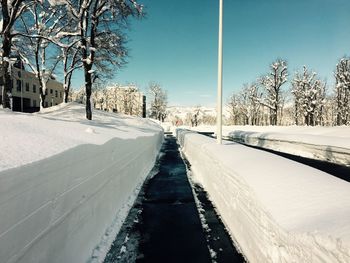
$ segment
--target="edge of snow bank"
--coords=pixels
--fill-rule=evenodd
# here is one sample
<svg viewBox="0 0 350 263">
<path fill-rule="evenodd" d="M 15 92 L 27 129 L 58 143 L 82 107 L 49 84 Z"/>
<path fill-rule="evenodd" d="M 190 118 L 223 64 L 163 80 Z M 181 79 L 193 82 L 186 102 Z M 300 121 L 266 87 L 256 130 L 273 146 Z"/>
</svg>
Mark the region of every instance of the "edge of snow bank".
<svg viewBox="0 0 350 263">
<path fill-rule="evenodd" d="M 226 145 L 217 145 L 213 139 L 185 130 L 178 130 L 176 135 L 186 157 L 190 162 L 194 177 L 205 188 L 231 234 L 238 243 L 247 259 L 251 262 L 350 262 L 350 252 L 348 218 L 350 209 L 349 205 L 342 207 L 333 201 L 333 197 L 325 210 L 305 212 L 317 208 L 313 202 L 318 202 L 317 197 L 322 196 L 322 192 L 313 191 L 309 195 L 308 188 L 318 177 L 323 182 L 330 182 L 325 189 L 331 185 L 337 185 L 345 200 L 344 204 L 349 204 L 349 198 L 345 196 L 348 191 L 348 186 L 346 182 L 342 182 L 336 178 L 329 178 L 321 172 L 315 172 L 313 168 L 308 168 L 272 155 L 268 153 L 261 153 L 254 155 L 255 150 L 233 143 Z M 291 169 L 296 169 L 294 173 L 308 172 L 316 174 L 305 181 L 291 185 L 283 179 L 294 178 Z M 280 182 L 274 182 L 277 177 L 269 174 L 273 169 L 266 164 L 270 161 L 281 161 L 285 166 L 278 168 L 276 173 L 288 173 Z M 290 194 L 284 191 L 290 187 L 300 191 Z M 306 194 L 305 206 L 299 201 Z M 263 165 L 265 155 L 270 159 Z M 335 209 L 334 214 L 321 214 L 325 212 L 331 212 Z M 339 233 L 343 233 L 347 238 L 339 237 Z M 317 226 L 324 231 L 317 232 Z M 284 200 L 280 202 L 284 195 L 288 195 Z M 335 224 L 334 229 L 329 224 Z M 288 211 L 288 213 L 281 213 L 281 211 Z M 327 224 L 323 229 L 322 224 Z M 334 222 L 328 222 L 333 218 Z M 343 215 L 344 219 L 340 219 Z"/>
<path fill-rule="evenodd" d="M 307 143 L 299 140 L 287 137 L 294 137 L 291 135 L 286 135 L 275 133 L 270 133 L 268 134 L 253 132 L 237 130 L 229 133 L 228 138 L 235 141 L 249 145 L 256 146 L 282 152 L 300 156 L 308 158 L 320 160 L 334 163 L 342 165 L 350 166 L 350 149 L 342 147 L 330 145 L 326 145 Z M 304 135 L 310 137 L 317 137 L 312 135 Z M 318 142 L 322 136 L 317 136 Z M 338 138 L 334 138 L 335 141 Z"/>
<path fill-rule="evenodd" d="M 102 145 L 81 145 L 46 159 L 30 164 L 0 172 L 0 209 L 1 213 L 0 230 L 0 257 L 2 262 L 86 262 L 91 256 L 92 251 L 100 241 L 115 217 L 129 203 L 135 198 L 135 190 L 144 180 L 152 168 L 160 148 L 163 138 L 162 131 L 151 136 L 128 139 L 113 138 Z"/>
</svg>

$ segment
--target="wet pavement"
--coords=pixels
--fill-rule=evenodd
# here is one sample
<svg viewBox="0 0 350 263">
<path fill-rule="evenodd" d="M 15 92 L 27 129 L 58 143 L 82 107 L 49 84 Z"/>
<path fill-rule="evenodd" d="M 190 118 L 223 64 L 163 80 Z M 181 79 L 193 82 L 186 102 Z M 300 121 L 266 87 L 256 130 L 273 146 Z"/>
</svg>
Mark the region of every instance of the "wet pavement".
<svg viewBox="0 0 350 263">
<path fill-rule="evenodd" d="M 222 262 L 244 262 L 243 258 L 235 249 L 229 236 L 206 195 L 205 191 L 198 186 L 194 185 L 194 197 L 192 188 L 187 176 L 186 166 L 180 155 L 175 137 L 168 136 L 163 144 L 162 153 L 156 165 L 158 171 L 154 177 L 146 181 L 136 201 L 105 259 L 105 263 L 116 262 Z M 200 209 L 200 213 L 198 213 L 197 205 Z"/>
</svg>

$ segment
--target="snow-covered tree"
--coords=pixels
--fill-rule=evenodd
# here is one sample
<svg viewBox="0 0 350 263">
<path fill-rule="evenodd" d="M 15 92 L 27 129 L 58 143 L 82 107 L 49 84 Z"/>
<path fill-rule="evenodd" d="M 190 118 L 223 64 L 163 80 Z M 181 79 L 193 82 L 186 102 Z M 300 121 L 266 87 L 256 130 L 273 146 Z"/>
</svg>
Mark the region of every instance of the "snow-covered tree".
<svg viewBox="0 0 350 263">
<path fill-rule="evenodd" d="M 239 120 L 240 120 L 241 115 L 240 104 L 239 99 L 237 94 L 232 94 L 229 98 L 226 105 L 227 105 L 229 116 L 229 124 L 236 125 L 241 124 Z"/>
<path fill-rule="evenodd" d="M 81 60 L 83 65 L 86 94 L 86 116 L 90 121 L 92 118 L 91 104 L 90 100 L 92 91 L 92 85 L 96 78 L 101 78 L 105 72 L 110 76 L 113 73 L 111 69 L 116 67 L 120 67 L 125 61 L 124 59 L 127 54 L 125 46 L 125 38 L 121 31 L 126 25 L 128 17 L 139 17 L 142 13 L 142 6 L 134 0 L 67 0 L 58 1 L 67 7 L 68 14 L 72 17 L 77 24 L 77 31 L 79 39 L 79 47 L 81 51 Z"/>
<path fill-rule="evenodd" d="M 197 127 L 202 121 L 204 114 L 202 111 L 200 106 L 199 105 L 195 107 L 189 114 L 191 127 Z"/>
<path fill-rule="evenodd" d="M 287 71 L 287 63 L 283 60 L 279 59 L 271 64 L 270 68 L 271 70 L 269 74 L 261 78 L 260 82 L 266 91 L 266 95 L 265 99 L 261 100 L 261 103 L 265 106 L 270 109 L 270 125 L 278 125 L 278 114 L 280 110 L 283 101 L 282 94 L 282 85 L 286 83 L 288 74 Z"/>
<path fill-rule="evenodd" d="M 259 120 L 261 103 L 260 102 L 262 98 L 262 94 L 259 90 L 259 88 L 257 84 L 253 83 L 249 85 L 245 84 L 241 93 L 241 101 L 240 106 L 243 114 L 245 115 L 246 119 L 246 124 L 253 125 L 259 125 Z"/>
<path fill-rule="evenodd" d="M 167 98 L 167 92 L 157 83 L 150 83 L 149 87 L 150 101 L 150 105 L 149 116 L 156 119 L 163 122 L 166 116 Z"/>
<path fill-rule="evenodd" d="M 93 90 L 91 97 L 94 108 L 107 111 L 120 113 L 137 116 L 142 116 L 143 112 L 143 95 L 136 86 L 131 84 L 126 86 L 121 86 L 117 84 L 108 87 L 102 82 L 95 82 Z"/>
<path fill-rule="evenodd" d="M 107 107 L 105 106 L 107 99 L 107 91 L 108 91 L 103 83 L 100 83 L 98 82 L 94 84 L 92 93 L 91 97 L 93 102 L 93 107 L 96 109 L 103 110 L 107 110 Z"/>
<path fill-rule="evenodd" d="M 261 104 L 260 102 L 262 98 L 262 94 L 259 90 L 259 86 L 255 83 L 250 84 L 244 84 L 242 90 L 237 94 L 233 93 L 229 99 L 227 104 L 229 111 L 230 117 L 229 121 L 235 125 L 259 125 L 261 121 Z"/>
<path fill-rule="evenodd" d="M 58 25 L 59 21 L 66 15 L 62 9 L 53 8 L 47 1 L 38 2 L 38 1 L 29 6 L 27 14 L 21 17 L 22 32 L 18 32 L 17 35 L 22 36 L 17 41 L 15 50 L 20 56 L 27 66 L 29 66 L 37 78 L 39 83 L 39 90 L 41 101 L 40 106 L 41 108 L 45 107 L 44 103 L 47 95 L 47 84 L 53 77 L 53 73 L 61 59 L 56 53 L 57 50 L 55 45 L 50 40 L 58 34 L 61 29 Z"/>
<path fill-rule="evenodd" d="M 298 125 L 300 121 L 300 118 L 303 118 L 303 123 L 307 125 L 319 125 L 323 123 L 325 99 L 325 90 L 326 84 L 316 77 L 317 73 L 309 71 L 305 65 L 302 72 L 296 72 L 294 78 L 292 82 L 292 94 L 294 95 L 295 115 L 295 123 Z"/>
<path fill-rule="evenodd" d="M 119 100 L 121 103 L 122 107 L 119 108 L 121 108 L 123 112 L 122 113 L 130 115 L 135 115 L 142 116 L 142 99 L 140 96 L 139 90 L 135 86 L 131 85 L 127 88 L 124 88 L 124 92 L 122 92 L 121 91 Z"/>
<path fill-rule="evenodd" d="M 2 104 L 4 108 L 11 108 L 10 99 L 12 91 L 10 70 L 11 70 L 10 60 L 10 56 L 13 48 L 13 39 L 15 36 L 16 32 L 14 28 L 17 20 L 26 10 L 28 6 L 32 4 L 33 1 L 23 0 L 1 0 L 1 12 L 0 25 L 1 47 L 1 64 L 4 76 L 4 87 L 2 90 Z"/>
<path fill-rule="evenodd" d="M 71 42 L 66 46 L 61 47 L 61 55 L 63 62 L 63 76 L 64 98 L 64 102 L 67 103 L 69 98 L 69 94 L 71 87 L 71 82 L 73 74 L 74 71 L 82 67 L 82 65 L 80 57 L 80 50 L 76 45 L 77 44 L 73 42 L 75 41 Z"/>
<path fill-rule="evenodd" d="M 337 125 L 337 106 L 336 95 L 333 93 L 334 94 L 326 95 L 323 113 L 323 119 L 324 117 L 323 124 L 323 125 L 328 126 L 332 126 Z"/>
<path fill-rule="evenodd" d="M 335 75 L 336 83 L 335 89 L 336 97 L 336 112 L 337 116 L 336 119 L 337 125 L 350 125 L 350 58 L 342 58 L 339 62 L 336 67 Z"/>
<path fill-rule="evenodd" d="M 82 87 L 78 90 L 72 90 L 71 89 L 70 94 L 71 92 L 70 97 L 73 102 L 82 103 L 80 104 L 85 104 L 85 100 L 86 98 L 85 93 L 85 89 L 86 88 Z"/>
</svg>

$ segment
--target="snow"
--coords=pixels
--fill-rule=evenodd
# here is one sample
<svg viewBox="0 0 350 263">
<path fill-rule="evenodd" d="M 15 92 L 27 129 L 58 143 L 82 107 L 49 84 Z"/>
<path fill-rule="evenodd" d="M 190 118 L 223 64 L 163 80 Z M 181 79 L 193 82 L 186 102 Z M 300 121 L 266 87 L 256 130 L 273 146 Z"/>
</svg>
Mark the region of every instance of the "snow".
<svg viewBox="0 0 350 263">
<path fill-rule="evenodd" d="M 97 111 L 94 112 L 93 121 L 88 121 L 85 117 L 85 108 L 82 104 L 68 103 L 44 109 L 39 113 L 33 115 L 10 112 L 2 110 L 0 112 L 0 121 L 7 125 L 1 125 L 0 129 L 3 139 L 0 143 L 1 147 L 7 151 L 0 151 L 0 171 L 31 163 L 46 158 L 82 144 L 95 144 L 102 145 L 112 138 L 117 137 L 123 139 L 134 139 L 140 136 L 151 135 L 160 128 L 153 122 L 137 118 L 119 114 L 117 119 L 115 114 Z M 145 131 L 138 127 L 146 127 Z"/>
<path fill-rule="evenodd" d="M 70 103 L 52 107 L 36 114 L 21 114 L 0 109 L 0 120 L 4 125 L 0 126 L 2 138 L 0 145 L 3 150 L 0 154 L 0 254 L 1 262 L 86 262 L 103 239 L 110 240 L 107 236 L 111 225 L 115 231 L 119 229 L 137 194 L 138 190 L 153 166 L 163 140 L 162 129 L 155 123 L 145 119 L 97 111 L 93 111 L 93 121 L 86 121 L 84 105 Z"/>
<path fill-rule="evenodd" d="M 350 262 L 350 256 L 350 184 L 328 174 L 312 168 L 266 152 L 259 151 L 231 142 L 226 142 L 222 145 L 217 145 L 214 139 L 200 135 L 190 131 L 178 130 L 177 135 L 183 151 L 190 162 L 194 177 L 205 188 L 231 234 L 240 247 L 249 262 Z"/>
<path fill-rule="evenodd" d="M 64 5 L 68 2 L 65 0 L 50 0 L 48 1 L 51 6 L 53 7 L 63 5 Z"/>
<path fill-rule="evenodd" d="M 283 126 L 234 126 L 230 128 L 225 128 L 226 131 L 231 130 L 228 135 L 231 138 L 237 139 L 249 145 L 253 145 L 301 156 L 316 159 L 327 161 L 343 165 L 350 166 L 350 126 L 326 127 Z"/>
<path fill-rule="evenodd" d="M 247 125 L 245 126 L 223 126 L 223 136 L 240 141 L 246 144 L 257 146 L 304 157 L 322 160 L 349 166 L 350 164 L 350 126 L 344 126 L 329 127 L 313 126 L 251 126 Z M 201 131 L 209 131 L 216 132 L 216 126 L 197 126 L 190 129 Z"/>
</svg>

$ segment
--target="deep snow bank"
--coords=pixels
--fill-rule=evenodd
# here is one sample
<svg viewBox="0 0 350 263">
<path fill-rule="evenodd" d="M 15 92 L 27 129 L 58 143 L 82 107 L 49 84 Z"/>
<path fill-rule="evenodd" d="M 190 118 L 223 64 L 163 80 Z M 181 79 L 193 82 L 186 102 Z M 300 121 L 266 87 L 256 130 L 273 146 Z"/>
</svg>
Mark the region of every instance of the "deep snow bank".
<svg viewBox="0 0 350 263">
<path fill-rule="evenodd" d="M 350 166 L 350 127 L 298 127 L 294 126 L 290 127 L 262 127 L 242 126 L 229 133 L 229 138 L 248 144 L 301 156 L 316 159 L 323 160 L 343 165 Z"/>
<path fill-rule="evenodd" d="M 228 138 L 248 145 L 258 146 L 264 148 L 309 158 L 332 162 L 337 164 L 350 166 L 350 126 L 323 127 L 317 126 L 316 127 L 308 126 L 247 126 L 223 126 L 223 135 Z M 200 131 L 216 131 L 216 127 L 212 126 L 197 126 L 190 129 Z"/>
<path fill-rule="evenodd" d="M 179 130 L 177 135 L 183 151 L 190 162 L 195 180 L 202 184 L 217 208 L 225 223 L 247 258 L 251 262 L 350 262 L 350 184 L 327 174 L 314 169 L 268 153 L 259 151 L 231 142 L 226 142 L 222 145 L 217 145 L 215 140 L 189 131 Z"/>
<path fill-rule="evenodd" d="M 0 166 L 0 262 L 85 262 L 90 258 L 94 248 L 98 245 L 106 230 L 118 215 L 120 223 L 135 197 L 135 190 L 143 181 L 152 168 L 161 145 L 163 137 L 161 128 L 152 122 L 136 118 L 94 111 L 94 122 L 84 121 L 84 109 L 82 105 L 69 104 L 43 114 L 29 115 L 0 111 L 0 120 L 7 125 L 0 125 L 0 132 L 7 139 L 0 142 L 1 152 Z"/>
</svg>

